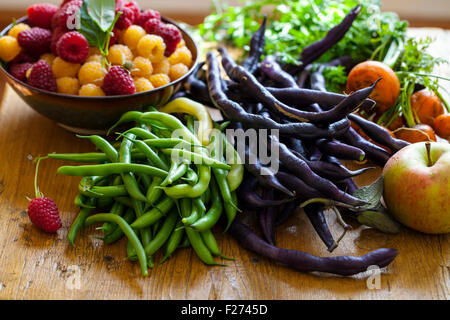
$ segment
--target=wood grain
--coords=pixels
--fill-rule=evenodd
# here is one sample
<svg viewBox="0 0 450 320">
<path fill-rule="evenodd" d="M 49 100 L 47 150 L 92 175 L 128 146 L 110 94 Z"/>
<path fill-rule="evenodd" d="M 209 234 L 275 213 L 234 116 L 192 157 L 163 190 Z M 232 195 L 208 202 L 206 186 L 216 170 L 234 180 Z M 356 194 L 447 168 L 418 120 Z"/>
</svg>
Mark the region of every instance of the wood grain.
<svg viewBox="0 0 450 320">
<path fill-rule="evenodd" d="M 97 232 L 92 228 L 86 229 L 86 236 L 78 239 L 76 248 L 71 248 L 66 239 L 67 230 L 77 213 L 77 209 L 73 203 L 79 178 L 56 176 L 55 171 L 62 162 L 46 160 L 40 163 L 39 185 L 42 192 L 57 202 L 61 212 L 64 227 L 55 235 L 45 234 L 31 225 L 25 211 L 28 204 L 27 197 L 33 197 L 34 164 L 29 158 L 53 152 L 85 152 L 93 150 L 87 140 L 81 140 L 35 112 L 21 101 L 17 95 L 0 81 L 0 227 L 0 299 L 287 299 L 450 299 L 450 235 L 424 235 L 404 228 L 398 235 L 387 235 L 348 221 L 355 227 L 346 236 L 332 255 L 361 255 L 380 247 L 396 247 L 400 253 L 394 262 L 382 272 L 380 289 L 369 290 L 366 283 L 368 274 L 362 274 L 352 277 L 342 277 L 300 273 L 269 261 L 239 247 L 233 239 L 224 236 L 217 230 L 217 238 L 223 253 L 237 260 L 227 262 L 227 267 L 208 267 L 201 263 L 190 249 L 179 250 L 167 263 L 150 271 L 149 278 L 142 278 L 138 264 L 125 260 L 125 240 L 109 246 L 92 237 Z M 277 229 L 277 244 L 282 247 L 303 250 L 317 255 L 326 256 L 330 255 L 315 234 L 304 213 L 300 211 Z M 365 174 L 356 180 L 359 185 L 368 184 L 380 175 L 380 168 Z M 334 216 L 329 212 L 328 217 L 333 233 L 338 236 L 342 231 Z M 79 288 L 74 288 L 71 281 L 76 274 L 80 275 Z"/>
</svg>

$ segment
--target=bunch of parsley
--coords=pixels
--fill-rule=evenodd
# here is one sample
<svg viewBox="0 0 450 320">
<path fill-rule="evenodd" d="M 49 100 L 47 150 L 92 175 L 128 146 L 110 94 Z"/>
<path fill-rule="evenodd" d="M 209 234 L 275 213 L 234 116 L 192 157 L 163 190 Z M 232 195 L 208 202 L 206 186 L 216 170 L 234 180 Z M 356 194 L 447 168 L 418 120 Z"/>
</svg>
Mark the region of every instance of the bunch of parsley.
<svg viewBox="0 0 450 320">
<path fill-rule="evenodd" d="M 424 85 L 440 95 L 438 82 L 430 73 L 436 65 L 445 61 L 433 57 L 425 52 L 432 40 L 417 41 L 406 36 L 408 23 L 400 19 L 397 14 L 390 12 L 381 12 L 381 0 L 243 0 L 243 6 L 223 6 L 213 0 L 214 13 L 208 16 L 198 28 L 199 34 L 207 41 L 223 42 L 235 47 L 243 49 L 243 58 L 248 52 L 251 37 L 265 14 L 268 18 L 266 37 L 265 55 L 276 55 L 282 63 L 297 64 L 303 48 L 310 44 L 323 38 L 330 29 L 339 23 L 357 3 L 362 5 L 361 12 L 343 39 L 323 55 L 316 63 L 326 62 L 342 56 L 350 55 L 356 63 L 367 60 L 383 61 L 396 71 L 402 86 L 402 92 L 398 102 L 384 117 L 380 118 L 380 123 L 386 125 L 402 112 L 406 116 L 408 125 L 412 125 L 416 122 L 410 114 L 409 98 L 416 83 Z M 341 67 L 326 67 L 323 72 L 326 80 L 327 89 L 331 91 L 342 91 L 347 79 L 345 69 Z"/>
<path fill-rule="evenodd" d="M 382 13 L 380 0 L 341 0 L 298 0 L 294 1 L 282 0 L 247 0 L 240 6 L 222 7 L 215 2 L 215 13 L 209 15 L 199 27 L 200 36 L 209 41 L 227 42 L 247 52 L 252 34 L 257 30 L 264 14 L 268 14 L 267 38 L 265 50 L 267 54 L 275 54 L 285 63 L 296 64 L 304 47 L 324 37 L 329 30 L 340 22 L 353 7 L 360 3 L 363 7 L 361 12 L 346 36 L 335 46 L 322 56 L 319 61 L 329 61 L 337 57 L 350 54 L 355 61 L 364 61 L 382 44 L 386 45 L 390 36 L 404 37 L 406 33 L 407 23 L 399 20 L 398 16 L 393 13 Z"/>
</svg>

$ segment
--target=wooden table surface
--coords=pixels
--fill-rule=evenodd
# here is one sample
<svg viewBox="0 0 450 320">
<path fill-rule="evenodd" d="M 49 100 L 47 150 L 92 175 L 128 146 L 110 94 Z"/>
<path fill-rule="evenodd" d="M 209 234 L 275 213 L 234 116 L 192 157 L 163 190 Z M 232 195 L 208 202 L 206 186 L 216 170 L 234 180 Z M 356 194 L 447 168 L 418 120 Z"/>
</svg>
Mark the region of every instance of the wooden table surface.
<svg viewBox="0 0 450 320">
<path fill-rule="evenodd" d="M 300 273 L 269 261 L 239 247 L 235 241 L 216 232 L 219 244 L 223 253 L 237 260 L 227 262 L 227 267 L 209 267 L 202 264 L 190 249 L 179 250 L 167 263 L 151 270 L 148 278 L 141 277 L 139 265 L 125 260 L 125 240 L 112 245 L 104 245 L 100 240 L 87 236 L 78 240 L 76 248 L 72 248 L 66 240 L 67 230 L 77 213 L 73 200 L 77 192 L 78 177 L 55 176 L 56 169 L 62 162 L 48 160 L 41 162 L 39 180 L 41 192 L 57 201 L 64 224 L 56 236 L 42 233 L 30 223 L 26 211 L 29 199 L 34 195 L 33 180 L 35 167 L 30 157 L 55 152 L 85 152 L 93 150 L 87 140 L 81 140 L 31 109 L 7 86 L 0 80 L 0 299 L 287 299 L 450 299 L 450 235 L 425 235 L 406 229 L 395 235 L 388 235 L 353 223 L 354 229 L 349 232 L 332 255 L 361 255 L 380 247 L 390 247 L 399 249 L 399 255 L 390 266 L 382 270 L 379 287 L 370 289 L 367 284 L 369 273 L 346 277 Z M 330 256 L 302 212 L 300 211 L 277 229 L 277 244 L 282 247 L 303 250 L 317 255 Z M 442 50 L 443 38 L 450 36 L 444 30 L 416 30 L 417 34 L 428 35 L 433 32 L 440 39 L 434 48 L 435 52 Z M 380 168 L 365 174 L 356 180 L 359 185 L 368 184 L 380 174 Z M 342 230 L 330 213 L 328 217 L 333 233 L 338 236 Z M 91 227 L 86 234 L 95 235 L 95 230 Z"/>
</svg>

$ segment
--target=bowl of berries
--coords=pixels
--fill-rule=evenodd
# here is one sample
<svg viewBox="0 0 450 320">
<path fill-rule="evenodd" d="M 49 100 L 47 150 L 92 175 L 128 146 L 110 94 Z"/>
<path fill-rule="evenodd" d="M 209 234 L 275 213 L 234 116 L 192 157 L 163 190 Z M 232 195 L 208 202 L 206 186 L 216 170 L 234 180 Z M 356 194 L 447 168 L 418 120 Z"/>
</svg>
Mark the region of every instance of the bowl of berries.
<svg viewBox="0 0 450 320">
<path fill-rule="evenodd" d="M 162 16 L 156 10 L 141 10 L 136 2 L 121 0 L 64 0 L 60 7 L 50 4 L 38 4 L 30 6 L 27 10 L 27 16 L 20 18 L 0 32 L 0 72 L 7 82 L 28 105 L 44 116 L 55 121 L 66 129 L 77 132 L 101 132 L 110 127 L 123 113 L 133 110 L 144 110 L 151 106 L 158 108 L 169 100 L 196 67 L 198 51 L 196 44 L 190 35 L 173 21 Z"/>
</svg>

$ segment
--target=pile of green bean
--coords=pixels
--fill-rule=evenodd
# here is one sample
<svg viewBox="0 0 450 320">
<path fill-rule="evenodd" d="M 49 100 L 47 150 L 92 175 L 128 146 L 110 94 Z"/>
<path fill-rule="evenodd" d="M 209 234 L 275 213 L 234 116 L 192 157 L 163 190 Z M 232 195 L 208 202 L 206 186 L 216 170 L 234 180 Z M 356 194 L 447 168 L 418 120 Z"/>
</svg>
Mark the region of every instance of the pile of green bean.
<svg viewBox="0 0 450 320">
<path fill-rule="evenodd" d="M 212 230 L 222 216 L 228 227 L 238 212 L 236 190 L 242 181 L 243 171 L 242 164 L 225 164 L 225 156 L 220 160 L 213 156 L 215 151 L 208 146 L 195 134 L 193 124 L 196 119 L 191 115 L 184 115 L 185 124 L 176 117 L 170 114 L 156 111 L 142 112 L 130 112 L 123 115 L 118 124 L 131 121 L 136 124 L 126 132 L 117 133 L 118 139 L 113 143 L 98 135 L 78 136 L 90 140 L 100 152 L 85 153 L 49 154 L 48 158 L 82 163 L 86 163 L 81 165 L 59 167 L 57 173 L 70 176 L 82 176 L 75 202 L 80 210 L 68 233 L 68 241 L 74 246 L 77 235 L 83 227 L 103 223 L 98 229 L 102 231 L 104 243 L 111 244 L 126 236 L 128 241 L 126 251 L 129 260 L 139 261 L 143 275 L 148 275 L 148 269 L 154 266 L 154 256 L 157 251 L 162 252 L 160 264 L 171 256 L 177 248 L 191 246 L 202 261 L 209 265 L 222 265 L 215 261 L 215 256 L 227 259 L 220 251 Z M 173 137 L 175 129 L 179 136 Z"/>
</svg>

